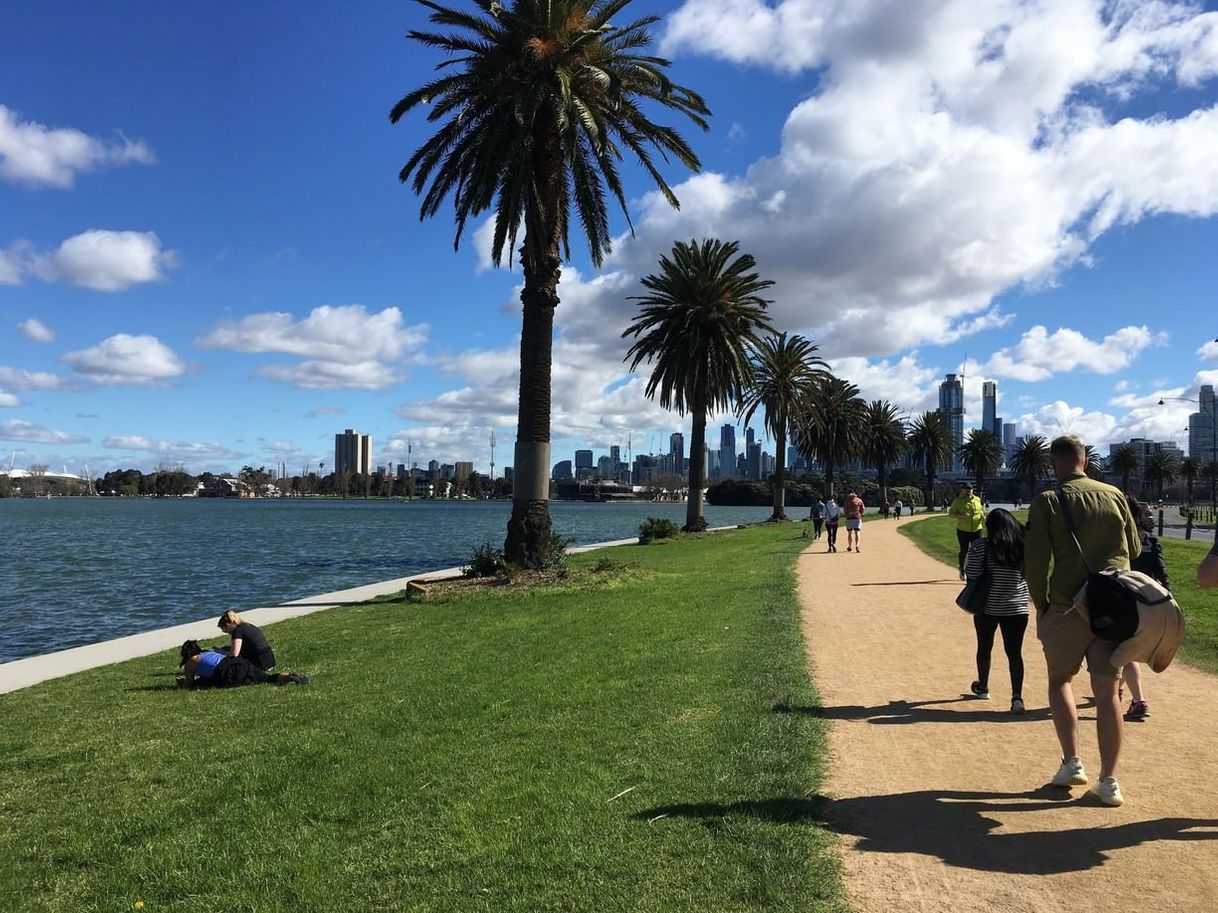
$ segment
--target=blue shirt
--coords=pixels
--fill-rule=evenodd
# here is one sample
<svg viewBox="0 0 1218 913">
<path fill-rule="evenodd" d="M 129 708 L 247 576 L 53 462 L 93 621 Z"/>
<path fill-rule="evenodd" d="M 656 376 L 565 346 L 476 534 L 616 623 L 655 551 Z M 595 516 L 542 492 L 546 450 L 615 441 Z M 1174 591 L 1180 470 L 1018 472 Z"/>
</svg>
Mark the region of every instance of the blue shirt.
<svg viewBox="0 0 1218 913">
<path fill-rule="evenodd" d="M 221 661 L 226 658 L 226 655 L 215 651 L 208 651 L 201 654 L 195 667 L 194 673 L 197 677 L 206 678 L 210 678 Z"/>
</svg>

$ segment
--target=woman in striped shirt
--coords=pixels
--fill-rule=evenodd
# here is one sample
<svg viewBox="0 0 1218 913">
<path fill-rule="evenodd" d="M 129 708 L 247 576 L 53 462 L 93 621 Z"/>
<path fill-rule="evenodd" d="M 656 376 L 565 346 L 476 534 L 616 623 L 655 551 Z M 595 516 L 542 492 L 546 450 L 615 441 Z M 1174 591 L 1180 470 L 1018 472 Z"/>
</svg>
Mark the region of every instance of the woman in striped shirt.
<svg viewBox="0 0 1218 913">
<path fill-rule="evenodd" d="M 1023 713 L 1025 708 L 1021 693 L 1024 675 L 1022 644 L 1029 618 L 1029 593 L 1022 571 L 1024 543 L 1024 529 L 1010 512 L 996 507 L 986 517 L 986 538 L 978 538 L 971 543 L 964 571 L 969 579 L 978 578 L 987 567 L 990 574 L 990 585 L 984 611 L 973 615 L 977 641 L 976 661 L 978 678 L 971 685 L 972 694 L 983 699 L 989 699 L 988 681 L 995 634 L 1001 628 L 1004 650 L 1008 660 L 1011 682 L 1011 713 Z"/>
</svg>

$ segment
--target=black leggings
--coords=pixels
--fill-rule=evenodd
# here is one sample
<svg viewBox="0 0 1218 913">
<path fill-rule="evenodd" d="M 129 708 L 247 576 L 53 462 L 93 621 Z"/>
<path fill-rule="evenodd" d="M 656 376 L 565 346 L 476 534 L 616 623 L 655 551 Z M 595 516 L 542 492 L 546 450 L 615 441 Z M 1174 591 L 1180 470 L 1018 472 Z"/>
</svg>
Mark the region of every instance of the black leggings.
<svg viewBox="0 0 1218 913">
<path fill-rule="evenodd" d="M 997 616 L 979 613 L 973 616 L 977 639 L 977 650 L 976 659 L 978 680 L 982 686 L 987 686 L 991 665 L 991 656 L 996 630 L 1001 628 L 1004 651 L 1007 657 L 1010 670 L 1012 698 L 1021 697 L 1024 672 L 1022 656 L 1022 644 L 1029 618 L 1028 614 Z"/>
<path fill-rule="evenodd" d="M 837 535 L 839 526 L 838 521 L 831 521 L 826 523 L 826 527 L 828 534 L 828 547 L 836 548 Z"/>
<path fill-rule="evenodd" d="M 956 532 L 959 546 L 958 563 L 959 570 L 963 571 L 968 550 L 971 543 L 982 535 L 979 531 L 968 532 L 957 529 Z"/>
<path fill-rule="evenodd" d="M 812 519 L 814 530 L 814 534 L 816 539 L 820 538 L 822 534 L 823 521 L 823 517 L 815 517 Z"/>
</svg>

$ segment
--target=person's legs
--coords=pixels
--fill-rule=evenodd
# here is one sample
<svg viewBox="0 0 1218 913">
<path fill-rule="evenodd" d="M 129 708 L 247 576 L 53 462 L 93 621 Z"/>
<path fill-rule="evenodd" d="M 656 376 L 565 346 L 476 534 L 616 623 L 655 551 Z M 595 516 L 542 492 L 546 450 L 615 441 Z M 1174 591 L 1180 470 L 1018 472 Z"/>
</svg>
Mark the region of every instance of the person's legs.
<svg viewBox="0 0 1218 913">
<path fill-rule="evenodd" d="M 813 519 L 814 533 L 814 539 L 819 540 L 822 536 L 823 518 L 818 517 Z"/>
<path fill-rule="evenodd" d="M 958 529 L 956 532 L 959 547 L 958 554 L 958 569 L 962 575 L 964 572 L 964 568 L 967 552 L 972 538 L 972 534 Z"/>
<path fill-rule="evenodd" d="M 1133 702 L 1138 703 L 1144 703 L 1144 695 L 1141 684 L 1140 666 L 1135 662 L 1129 662 L 1122 668 L 1122 676 L 1129 689 Z"/>
<path fill-rule="evenodd" d="M 988 680 L 991 667 L 991 657 L 995 633 L 999 625 L 999 620 L 995 617 L 978 611 L 973 617 L 977 646 L 976 656 L 977 680 L 973 689 L 974 694 L 988 690 Z"/>
<path fill-rule="evenodd" d="M 1048 701 L 1063 759 L 1067 760 L 1078 757 L 1078 718 L 1070 677 L 1055 673 L 1049 673 Z"/>
<path fill-rule="evenodd" d="M 830 522 L 826 524 L 827 529 L 828 547 L 831 551 L 836 551 L 836 541 L 838 526 L 836 523 Z"/>
<path fill-rule="evenodd" d="M 1022 658 L 1022 645 L 1028 622 L 1028 614 L 1005 616 L 999 617 L 999 625 L 1001 629 L 1004 649 L 1009 665 L 1012 699 L 1022 699 L 1022 687 L 1024 675 L 1024 666 Z"/>
<path fill-rule="evenodd" d="M 1110 667 L 1106 669 L 1100 662 L 1092 666 L 1089 660 L 1090 677 L 1097 708 L 1097 732 L 1101 762 L 1100 779 L 1114 777 L 1119 759 L 1123 732 L 1121 708 L 1117 692 L 1117 671 Z"/>
</svg>

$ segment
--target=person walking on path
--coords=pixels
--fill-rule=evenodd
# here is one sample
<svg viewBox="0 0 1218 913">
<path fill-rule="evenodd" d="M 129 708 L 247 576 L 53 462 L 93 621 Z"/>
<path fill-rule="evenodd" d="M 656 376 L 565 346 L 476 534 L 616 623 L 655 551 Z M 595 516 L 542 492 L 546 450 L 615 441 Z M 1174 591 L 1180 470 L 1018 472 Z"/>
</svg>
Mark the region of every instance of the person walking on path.
<svg viewBox="0 0 1218 913">
<path fill-rule="evenodd" d="M 847 530 L 847 551 L 861 551 L 859 542 L 862 518 L 865 512 L 865 504 L 854 488 L 850 488 L 843 507 Z"/>
<path fill-rule="evenodd" d="M 1154 524 L 1149 509 L 1132 496 L 1127 494 L 1127 501 L 1139 533 L 1141 553 L 1130 562 L 1131 569 L 1142 572 L 1155 579 L 1170 591 L 1171 586 L 1161 544 L 1153 534 Z M 1139 664 L 1130 661 L 1122 668 L 1121 681 L 1129 688 L 1131 699 L 1130 708 L 1123 714 L 1126 721 L 1143 721 L 1151 714 L 1143 690 Z M 1122 689 L 1118 687 L 1119 698 Z"/>
<path fill-rule="evenodd" d="M 898 498 L 895 502 L 893 507 L 894 513 L 895 518 L 899 519 L 902 511 L 903 505 L 902 501 Z"/>
<path fill-rule="evenodd" d="M 1060 787 L 1084 786 L 1089 783 L 1078 749 L 1078 716 L 1071 683 L 1086 656 L 1096 708 L 1101 775 L 1090 791 L 1106 806 L 1120 806 L 1124 798 L 1115 776 L 1121 748 L 1122 724 L 1117 671 L 1110 663 L 1115 644 L 1095 637 L 1086 618 L 1073 607 L 1073 600 L 1088 578 L 1088 567 L 1126 569 L 1141 552 L 1139 535 L 1124 494 L 1116 487 L 1087 478 L 1085 445 L 1073 434 L 1055 438 L 1050 446 L 1050 461 L 1059 486 L 1035 497 L 1030 506 L 1025 543 L 1025 571 L 1030 597 L 1037 610 L 1037 631 L 1047 663 L 1049 704 L 1061 750 L 1061 766 L 1050 783 Z M 1068 527 L 1061 504 L 1067 504 L 1073 521 Z"/>
<path fill-rule="evenodd" d="M 831 494 L 825 506 L 824 514 L 828 545 L 828 552 L 837 553 L 836 545 L 839 522 L 842 513 L 842 509 L 836 502 Z"/>
<path fill-rule="evenodd" d="M 951 502 L 948 513 L 956 522 L 958 545 L 958 564 L 959 576 L 962 581 L 966 578 L 964 564 L 970 544 L 979 537 L 985 521 L 985 514 L 981 500 L 973 493 L 972 482 L 965 481 L 960 484 L 960 494 Z"/>
<path fill-rule="evenodd" d="M 1024 675 L 1022 646 L 1029 618 L 1029 597 L 1027 584 L 1022 572 L 1024 554 L 1024 531 L 1010 512 L 1000 508 L 990 512 L 986 519 L 986 538 L 976 538 L 970 545 L 965 567 L 967 579 L 975 579 L 988 569 L 990 581 L 984 610 L 973 615 L 977 644 L 976 660 L 977 678 L 969 687 L 973 694 L 981 699 L 990 699 L 988 684 L 996 630 L 1001 630 L 1004 650 L 1008 661 L 1011 686 L 1011 712 L 1018 715 L 1025 712 L 1022 690 Z"/>
<path fill-rule="evenodd" d="M 814 533 L 813 540 L 816 541 L 820 539 L 823 531 L 824 515 L 826 506 L 823 500 L 818 496 L 816 496 L 811 506 L 809 515 L 813 525 Z"/>
</svg>

